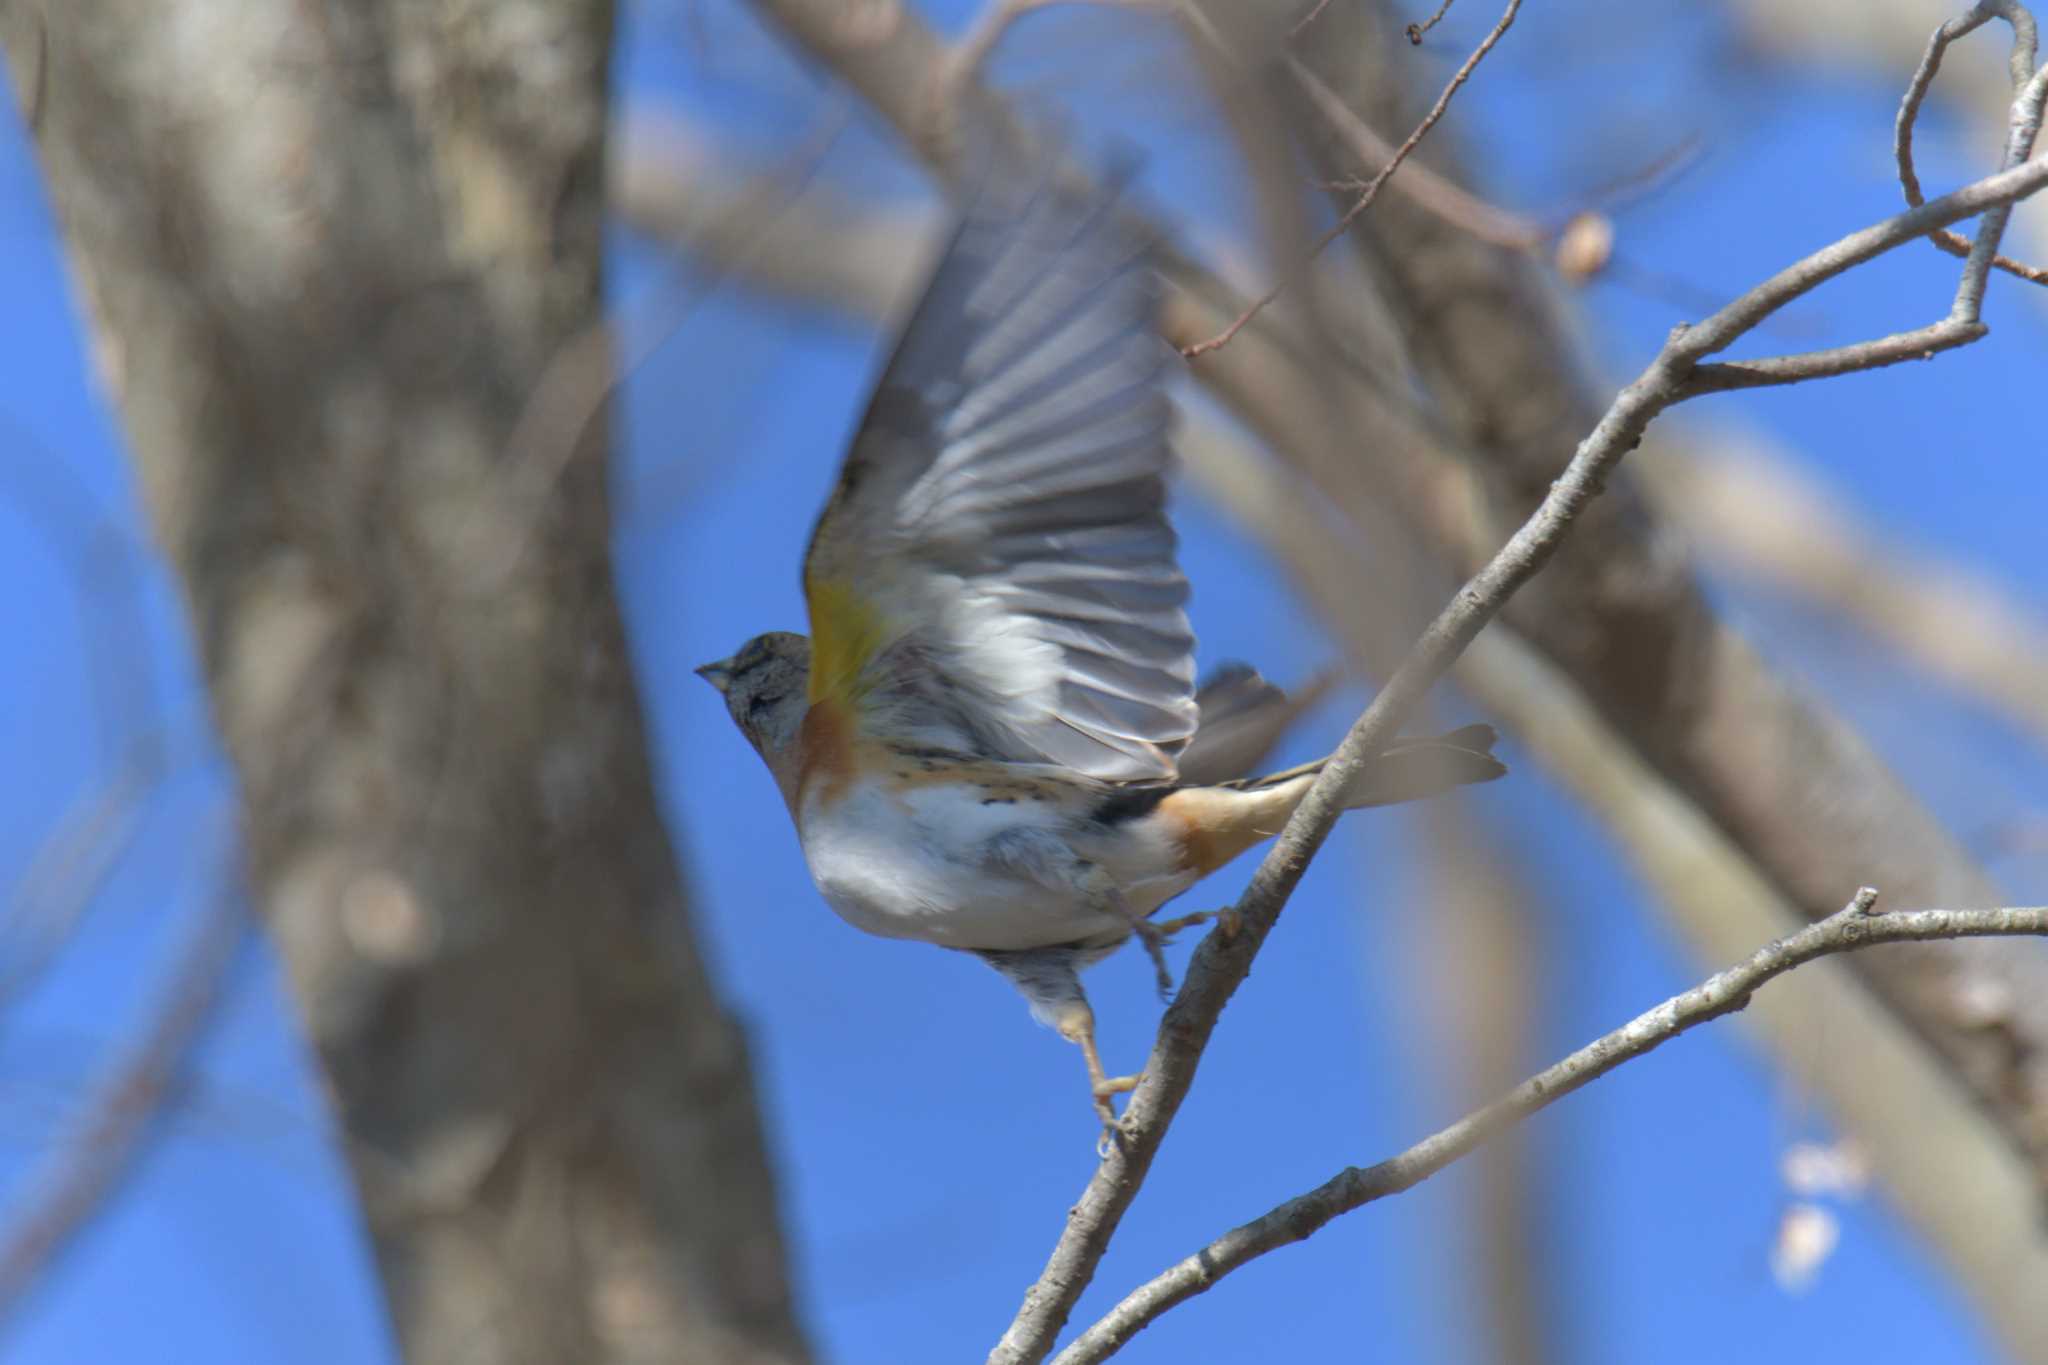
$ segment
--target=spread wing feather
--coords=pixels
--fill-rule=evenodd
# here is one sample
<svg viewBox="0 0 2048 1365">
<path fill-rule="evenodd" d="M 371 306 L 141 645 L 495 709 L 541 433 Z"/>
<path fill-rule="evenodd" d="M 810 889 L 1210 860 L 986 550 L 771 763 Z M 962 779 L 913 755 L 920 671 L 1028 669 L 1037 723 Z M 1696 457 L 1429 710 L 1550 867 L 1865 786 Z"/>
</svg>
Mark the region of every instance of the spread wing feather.
<svg viewBox="0 0 2048 1365">
<path fill-rule="evenodd" d="M 812 541 L 805 572 L 814 635 L 813 696 L 848 701 L 869 731 L 1025 763 L 1054 762 L 1106 780 L 1168 780 L 1196 724 L 1186 582 L 1175 561 L 1175 538 L 1165 516 L 1169 407 L 1162 388 L 1168 352 L 1156 333 L 1157 288 L 1146 237 L 1117 218 L 1114 196 L 1064 187 L 1049 171 L 984 186 L 971 201 L 886 369 Z"/>
</svg>

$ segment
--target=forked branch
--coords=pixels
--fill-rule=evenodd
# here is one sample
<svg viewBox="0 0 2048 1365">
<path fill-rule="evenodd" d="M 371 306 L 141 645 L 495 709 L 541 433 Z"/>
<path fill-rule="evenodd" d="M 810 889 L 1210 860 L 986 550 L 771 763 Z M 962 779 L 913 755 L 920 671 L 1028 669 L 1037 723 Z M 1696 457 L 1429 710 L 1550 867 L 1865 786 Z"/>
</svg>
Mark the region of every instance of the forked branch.
<svg viewBox="0 0 2048 1365">
<path fill-rule="evenodd" d="M 1986 0 L 1935 31 L 1903 97 L 1895 125 L 1894 151 L 1902 190 L 1909 206 L 1925 202 L 1912 155 L 1917 116 L 1949 46 L 1995 17 L 2004 19 L 2014 32 L 2009 64 L 2015 102 L 2008 130 L 2007 166 L 2028 158 L 2041 124 L 2044 91 L 2048 91 L 2048 68 L 2036 71 L 2037 37 L 2034 16 L 2012 0 Z M 2048 271 L 1992 253 L 1992 266 L 2033 283 L 2048 284 Z M 1967 259 L 1974 245 L 1969 239 L 1949 230 L 1936 230 L 1928 239 L 1948 253 Z"/>
<path fill-rule="evenodd" d="M 1966 344 L 1986 334 L 1980 315 L 1985 283 L 2011 205 L 2048 185 L 2048 157 L 2019 164 L 1842 239 L 1780 271 L 1697 325 L 1675 329 L 1655 359 L 1612 403 L 1529 519 L 1438 615 L 1351 730 L 1264 859 L 1237 905 L 1235 935 L 1210 934 L 1194 953 L 1182 990 L 1164 1017 L 1141 1083 L 1131 1097 L 1114 1144 L 1074 1208 L 1045 1268 L 989 1358 L 993 1365 L 1043 1361 L 1094 1272 L 1185 1096 L 1220 1012 L 1242 980 L 1300 878 L 1342 811 L 1339 794 L 1356 770 L 1378 752 L 1476 635 L 1553 555 L 1573 520 L 1600 492 L 1607 477 L 1663 410 L 1701 394 L 1732 388 L 1788 383 L 1886 365 Z M 1789 303 L 1847 270 L 1956 221 L 1981 215 L 1984 219 L 1947 316 L 1935 324 L 1858 344 L 1754 361 L 1706 364 Z M 2024 101 L 2014 109 L 2016 126 L 2026 120 Z"/>
<path fill-rule="evenodd" d="M 1345 234 L 1372 205 L 1385 185 L 1445 114 L 1452 99 L 1514 22 L 1522 0 L 1509 0 L 1497 22 L 1447 82 L 1431 108 L 1381 168 L 1363 185 L 1353 203 L 1310 249 L 1311 256 L 1320 254 L 1330 243 Z M 1277 298 L 1281 287 L 1276 285 L 1251 303 L 1214 336 L 1181 349 L 1190 361 L 1229 343 L 1257 314 Z M 1290 65 L 1306 83 L 1314 78 L 1290 58 Z"/>
<path fill-rule="evenodd" d="M 1792 969 L 1825 956 L 1881 944 L 1980 936 L 2048 935 L 2048 907 L 1874 913 L 1877 892 L 1865 887 L 1839 912 L 1758 950 L 1748 959 L 1713 976 L 1570 1054 L 1497 1100 L 1373 1167 L 1348 1167 L 1323 1184 L 1230 1231 L 1133 1291 L 1056 1357 L 1053 1365 L 1092 1365 L 1107 1358 L 1169 1308 L 1211 1288 L 1226 1275 L 1263 1254 L 1305 1239 L 1340 1215 L 1408 1189 L 1466 1155 L 1499 1132 L 1690 1029 L 1744 1008 L 1757 988 Z"/>
</svg>

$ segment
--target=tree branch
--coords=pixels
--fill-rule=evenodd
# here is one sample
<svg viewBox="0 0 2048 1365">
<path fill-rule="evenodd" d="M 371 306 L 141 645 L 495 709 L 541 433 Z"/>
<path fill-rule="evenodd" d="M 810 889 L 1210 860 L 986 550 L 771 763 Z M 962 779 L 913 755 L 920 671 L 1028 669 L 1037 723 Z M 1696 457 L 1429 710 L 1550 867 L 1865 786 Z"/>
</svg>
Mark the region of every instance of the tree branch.
<svg viewBox="0 0 2048 1365">
<path fill-rule="evenodd" d="M 1211 932 L 1195 952 L 1179 994 L 1163 1020 L 1141 1084 L 1131 1095 L 1116 1142 L 1072 1211 L 1046 1267 L 990 1357 L 991 1365 L 1016 1365 L 1043 1359 L 1086 1285 L 1144 1177 L 1191 1081 L 1220 1011 L 1241 982 L 1300 878 L 1342 811 L 1341 792 L 1360 766 L 1379 752 L 1427 691 L 1510 597 L 1552 557 L 1574 518 L 1597 496 L 1607 476 L 1660 412 L 1705 390 L 1692 384 L 1700 361 L 1734 343 L 1777 310 L 1842 272 L 1939 227 L 2027 196 L 2048 184 L 2048 157 L 1995 175 L 1849 236 L 1785 268 L 1696 326 L 1678 328 L 1642 375 L 1621 391 L 1528 520 L 1438 615 L 1341 743 L 1263 861 L 1236 907 L 1236 933 Z M 1982 297 L 1968 285 L 1990 267 L 1976 252 L 1965 268 L 1957 308 Z M 1979 241 L 1997 241 L 1989 215 Z"/>
<path fill-rule="evenodd" d="M 1873 913 L 1877 892 L 1865 887 L 1840 912 L 1760 949 L 1750 957 L 1577 1050 L 1488 1105 L 1375 1166 L 1347 1168 L 1322 1185 L 1221 1236 L 1132 1292 L 1056 1357 L 1055 1365 L 1092 1365 L 1107 1358 L 1168 1309 L 1211 1288 L 1226 1275 L 1259 1256 L 1309 1237 L 1339 1215 L 1410 1188 L 1466 1155 L 1497 1133 L 1692 1028 L 1746 1007 L 1756 989 L 1792 969 L 1825 956 L 1883 944 L 1969 937 L 2048 935 L 2048 907 Z"/>
<path fill-rule="evenodd" d="M 6 1322 L 77 1231 L 106 1203 L 135 1165 L 217 1003 L 234 957 L 251 925 L 232 868 L 222 868 L 221 880 L 173 968 L 162 996 L 135 1043 L 93 1097 L 73 1133 L 53 1152 L 49 1170 L 0 1237 L 0 1325 Z"/>
<path fill-rule="evenodd" d="M 1986 1119 L 1949 1059 L 1927 1046 L 1887 998 L 1866 988 L 1865 957 L 1809 967 L 1796 990 L 1762 994 L 1744 1019 L 1774 1057 L 1869 1154 L 1890 1198 L 1975 1303 L 2015 1360 L 2048 1359 L 2048 1311 L 2038 1290 L 2048 1269 L 2033 1185 L 2007 1130 Z M 1758 943 L 1790 934 L 1809 920 L 1748 851 L 1633 747 L 1582 689 L 1585 679 L 1555 665 L 1500 620 L 1460 656 L 1455 677 L 1461 690 L 1519 740 L 1522 751 L 1597 820 L 1698 963 L 1713 964 L 1745 958 Z M 1356 656 L 1370 649 L 1357 583 L 1373 580 L 1363 546 L 1319 512 L 1316 495 L 1254 452 L 1211 432 L 1206 440 L 1177 442 L 1187 471 L 1267 545 Z M 2040 943 L 1972 942 L 2008 963 Z M 1801 504 L 1781 508 L 1767 493 L 1748 498 L 1797 526 Z M 1815 1039 L 1855 1039 L 1854 1048 L 1829 1047 L 1824 1065 L 1815 1066 Z M 1669 456 L 1666 466 L 1695 475 L 1721 465 Z M 1513 1074 L 1471 1099 L 1473 1106 L 1520 1078 Z M 1926 954 L 1932 944 L 1877 955 L 1893 959 Z M 1569 548 L 1582 552 L 1589 526 L 1579 525 Z"/>
<path fill-rule="evenodd" d="M 1198 950 L 1180 1001 L 1163 1022 L 1152 1069 L 1127 1110 L 1125 1136 L 1070 1214 L 1067 1227 L 1044 1272 L 991 1358 L 1000 1361 L 1041 1360 L 1087 1282 L 1113 1229 L 1146 1173 L 1164 1127 L 1178 1103 L 1215 1014 L 1194 1012 L 1199 987 L 1219 1000 L 1227 998 L 1249 959 L 1244 950 L 1220 946 L 1214 934 Z M 927 161 L 951 175 L 955 151 L 945 134 L 944 116 L 932 107 L 930 73 L 943 68 L 945 44 L 906 11 L 894 11 L 886 33 L 850 26 L 839 10 L 819 0 L 756 0 L 756 6 L 871 101 Z M 1844 254 L 1832 261 L 1823 252 L 1800 265 L 1791 293 L 1782 293 L 1786 279 L 1773 280 L 1737 304 L 1757 306 L 1758 318 L 1746 320 L 1725 309 L 1718 317 L 1722 334 L 1711 324 L 1675 338 L 1653 370 L 1668 366 L 1660 382 L 1696 373 L 1699 360 L 1724 347 L 1782 303 L 1864 258 L 1897 244 L 1889 238 L 1881 243 L 1849 238 L 1832 250 Z M 1167 305 L 1178 339 L 1208 336 L 1197 321 L 1221 295 L 1216 280 L 1206 272 L 1169 252 L 1162 266 L 1172 284 Z M 1925 219 L 1903 216 L 1880 227 L 1906 239 L 1981 211 L 1986 203 L 1972 193 L 2018 197 L 2041 187 L 2040 166 L 1973 186 Z M 1255 427 L 1300 457 L 1296 416 L 1269 394 L 1252 393 L 1244 403 Z M 1591 440 L 1612 446 L 1612 459 L 1601 462 L 1592 486 L 1612 468 L 1626 442 L 1615 441 L 1615 413 L 1644 395 L 1627 393 Z M 1297 876 L 1304 847 L 1288 835 L 1275 850 L 1265 869 L 1294 867 L 1287 881 Z M 1001 124 L 1007 113 L 984 87 L 960 89 L 958 97 Z M 1772 681 L 1753 666 L 1720 680 L 1733 697 Z M 1613 621 L 1614 606 L 1603 602 L 1597 623 L 1603 644 L 1626 624 Z M 1844 772 L 1868 773 L 1869 764 L 1842 754 L 1839 742 L 1828 754 Z M 1874 809 L 1890 811 L 1904 800 L 1880 779 Z M 1683 654 L 1676 646 L 1700 637 L 1668 638 L 1640 642 L 1665 654 Z M 1283 334 L 1268 335 L 1261 318 L 1260 336 L 1283 362 L 1290 348 Z M 1639 532 L 1621 533 L 1622 549 L 1639 558 L 1644 549 Z M 1925 822 L 1908 802 L 1903 814 L 1917 834 Z M 1194 367 L 1197 377 L 1228 394 L 1205 365 Z M 1611 515 L 1603 520 L 1603 546 L 1618 539 Z M 1226 955 L 1238 958 L 1236 967 L 1215 976 L 1215 962 Z M 1696 602 L 1681 600 L 1689 621 L 1701 618 Z M 1235 347 L 1213 357 L 1212 364 L 1227 366 Z M 1666 754 L 1688 778 L 1694 771 Z M 1556 467 L 1544 460 L 1542 478 Z M 1721 641 L 1726 635 L 1709 632 L 1708 640 Z M 1663 405 L 1689 395 L 1672 394 Z M 1533 446 L 1527 464 L 1541 451 Z M 1254 893 L 1267 883 L 1255 880 Z"/>
<path fill-rule="evenodd" d="M 2048 754 L 2048 620 L 1999 582 L 1852 513 L 1849 499 L 1795 469 L 1791 460 L 1742 435 L 1718 433 L 1634 465 L 1645 491 L 1664 514 L 1685 530 L 1702 555 L 1772 591 L 1789 594 L 1850 623 L 1897 654 L 1906 664 L 1936 677 L 1959 694 L 2023 730 Z"/>
<path fill-rule="evenodd" d="M 1519 630 L 1581 689 L 1643 761 L 1726 835 L 1784 902 L 1815 921 L 1838 909 L 1840 886 L 1877 880 L 1902 904 L 1987 905 L 2004 900 L 1993 879 L 1824 699 L 1789 679 L 1714 609 L 1673 525 L 1645 506 L 1629 472 L 1581 521 L 1565 549 L 1510 611 Z M 1395 361 L 1426 393 L 1438 446 L 1484 490 L 1467 501 L 1475 530 L 1495 516 L 1517 521 L 1533 506 L 1607 401 L 1588 392 L 1572 328 L 1555 293 L 1522 258 L 1490 248 L 1401 203 L 1383 203 L 1349 239 L 1387 322 L 1404 342 Z M 2006 1182 L 2006 1199 L 2028 1204 L 2048 1189 L 2048 948 L 1967 940 L 1848 959 L 1848 966 L 1966 1087 L 1984 1124 L 2027 1162 L 2032 1186 L 2002 1161 L 1978 1170 L 1985 1179 Z M 1305 55 L 1322 78 L 1374 124 L 1400 120 L 1412 95 L 1390 0 L 1363 0 L 1323 20 L 1348 25 Z M 2048 1308 L 2017 1292 L 1986 1296 L 2010 1340 L 2048 1341 Z M 1942 1243 L 1956 1260 L 2018 1291 L 2025 1272 L 1985 1264 L 1960 1228 Z M 1303 467 L 1325 498 L 1347 504 L 1373 494 L 1365 479 Z M 1871 31 L 1827 0 L 1835 43 L 1862 41 Z M 1344 147 L 1317 145 L 1318 171 L 1343 176 L 1352 162 Z M 1456 174 L 1460 148 L 1439 129 L 1431 163 Z M 1457 540 L 1473 565 L 1498 538 L 1483 533 Z M 1389 449 L 1376 436 L 1354 466 L 1383 464 Z M 2011 101 L 2001 64 L 1993 77 L 2002 123 Z M 1922 29 L 1898 69 L 1910 70 L 1926 36 Z M 1949 63 L 1982 55 L 1968 45 L 1950 51 Z M 1247 412 L 1271 408 L 1249 394 Z M 1323 122 L 1305 109 L 1304 131 Z"/>
<path fill-rule="evenodd" d="M 2014 31 L 2010 65 L 2015 100 L 2024 104 L 2029 98 L 2029 81 L 2033 83 L 2031 123 L 2016 116 L 2010 122 L 2010 135 L 2018 150 L 2008 159 L 2008 165 L 2027 158 L 2041 122 L 2041 83 L 2034 68 L 2037 41 L 2035 19 L 2023 8 L 2007 0 L 1991 0 L 1975 5 L 1971 11 L 1937 28 L 1907 86 L 1895 124 L 1894 151 L 1902 190 L 1909 206 L 1925 202 L 1913 160 L 1913 140 L 1918 113 L 1949 45 L 1995 17 L 2004 18 Z M 2029 282 L 2048 285 L 2048 271 L 1992 253 L 1992 265 Z M 1974 247 L 1969 239 L 1953 232 L 1939 230 L 1929 234 L 1929 240 L 1945 252 L 1967 258 Z M 2026 126 L 2023 143 L 2018 140 L 2021 127 Z"/>
<path fill-rule="evenodd" d="M 1521 0 L 1510 0 L 1495 25 L 1470 54 L 1442 89 L 1434 104 L 1382 168 L 1369 179 L 1340 219 L 1314 243 L 1310 253 L 1313 257 L 1348 230 L 1378 197 L 1379 192 L 1447 111 L 1450 101 L 1512 24 L 1520 7 Z M 1261 311 L 1280 295 L 1280 287 L 1276 285 L 1250 304 L 1219 333 L 1181 350 L 1190 361 L 1228 344 Z M 1294 70 L 1307 77 L 1297 63 Z"/>
<path fill-rule="evenodd" d="M 1870 1157 L 1890 1199 L 1977 1307 L 2014 1360 L 2048 1359 L 2048 1306 L 2038 1291 L 2048 1267 L 2030 1172 L 2008 1129 L 1980 1106 L 1950 1058 L 1926 1045 L 1890 997 L 1867 988 L 1869 956 L 1808 968 L 1797 991 L 1765 994 L 1743 1018 L 1780 1065 Z M 1522 754 L 1570 794 L 1625 858 L 1661 917 L 1702 965 L 1738 960 L 1761 942 L 1789 934 L 1810 919 L 1738 839 L 1633 746 L 1585 690 L 1585 676 L 1551 662 L 1503 619 L 1481 634 L 1458 661 L 1458 689 L 1518 740 Z M 1176 442 L 1186 473 L 1264 544 L 1355 657 L 1369 655 L 1374 628 L 1357 584 L 1375 580 L 1366 548 L 1326 514 L 1315 491 L 1226 433 L 1192 424 Z M 1824 546 L 1850 545 L 1813 489 L 1789 496 L 1777 483 L 1716 489 L 1730 464 L 1725 452 L 1669 451 L 1633 469 L 1686 480 L 1657 500 L 1699 515 L 1704 501 L 1768 541 L 1803 538 L 1812 518 Z M 1885 600 L 1913 580 L 1925 602 L 1905 594 L 1931 633 L 1967 617 L 1963 638 L 1984 652 L 1976 666 L 2021 689 L 2035 656 L 2048 661 L 2048 637 L 2030 654 L 2028 630 L 2004 631 L 1975 598 L 1945 584 L 1954 571 L 1909 560 L 1889 570 L 1898 581 L 1861 584 L 1872 597 Z M 1872 528 L 1861 529 L 1840 572 L 1896 555 Z M 2006 967 L 2038 954 L 2041 943 L 1970 942 Z M 1824 1065 L 1815 1066 L 1815 1039 L 1856 1039 L 1854 1048 L 1829 1047 Z M 1934 944 L 1879 954 L 1879 958 L 1923 957 Z M 1589 528 L 1581 520 L 1567 551 L 1583 553 Z M 1503 1076 L 1472 1104 L 1505 1089 L 1520 1076 Z M 2048 682 L 2025 705 L 2048 709 Z M 1992 976 L 1988 990 L 2024 989 Z"/>
</svg>

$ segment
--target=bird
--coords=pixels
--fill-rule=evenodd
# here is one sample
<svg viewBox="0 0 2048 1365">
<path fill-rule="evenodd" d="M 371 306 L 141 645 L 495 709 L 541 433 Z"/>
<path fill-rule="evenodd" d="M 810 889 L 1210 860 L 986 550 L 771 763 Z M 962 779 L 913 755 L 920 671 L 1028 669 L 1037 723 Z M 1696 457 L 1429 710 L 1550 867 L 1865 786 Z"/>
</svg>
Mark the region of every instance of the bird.
<svg viewBox="0 0 2048 1365">
<path fill-rule="evenodd" d="M 1105 1071 L 1080 973 L 1137 936 L 1152 956 L 1163 995 L 1171 984 L 1160 948 L 1175 933 L 1226 911 L 1154 921 L 1154 912 L 1233 858 L 1279 831 L 1322 767 L 1321 761 L 1247 780 L 1228 770 L 1267 747 L 1255 738 L 1290 711 L 1285 694 L 1246 665 L 1225 665 L 1197 688 L 1186 581 L 1166 511 L 1171 411 L 1166 385 L 1177 356 L 1160 336 L 1156 240 L 1124 209 L 1123 186 L 998 161 L 963 198 L 944 246 L 876 384 L 809 543 L 801 574 L 811 635 L 772 630 L 700 669 L 774 779 L 823 900 L 857 930 L 973 953 L 1013 982 L 1038 1020 L 1081 1048 L 1094 1115 L 1112 1131 L 1115 1098 L 1140 1080 Z M 1407 801 L 1503 776 L 1491 727 L 1475 724 L 1439 737 L 1394 741 L 1342 793 L 1348 808 Z"/>
</svg>

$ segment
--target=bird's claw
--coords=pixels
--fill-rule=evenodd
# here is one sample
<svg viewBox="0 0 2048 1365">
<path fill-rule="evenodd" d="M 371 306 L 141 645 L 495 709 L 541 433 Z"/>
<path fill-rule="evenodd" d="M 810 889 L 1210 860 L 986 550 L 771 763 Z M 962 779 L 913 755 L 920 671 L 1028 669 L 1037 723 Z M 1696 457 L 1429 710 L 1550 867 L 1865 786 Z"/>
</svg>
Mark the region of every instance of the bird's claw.
<svg viewBox="0 0 2048 1365">
<path fill-rule="evenodd" d="M 1181 930 L 1212 922 L 1217 922 L 1226 940 L 1234 939 L 1242 926 L 1242 916 L 1234 907 L 1226 907 L 1220 910 L 1191 913 L 1165 920 L 1134 919 L 1133 926 L 1155 968 L 1155 977 L 1162 1001 L 1170 999 L 1173 982 L 1163 951 Z"/>
<path fill-rule="evenodd" d="M 1162 1001 L 1170 998 L 1173 984 L 1172 977 L 1164 955 L 1164 947 L 1171 943 L 1178 928 L 1184 927 L 1180 921 L 1157 923 L 1147 920 L 1137 920 L 1134 929 L 1155 969 L 1155 978 Z"/>
<path fill-rule="evenodd" d="M 1115 1095 L 1128 1093 L 1136 1088 L 1142 1077 L 1141 1073 L 1119 1077 L 1096 1077 L 1091 1083 L 1091 1097 L 1095 1111 L 1103 1126 L 1097 1145 L 1098 1156 L 1107 1159 L 1121 1135 L 1118 1117 L 1111 1101 Z"/>
</svg>

